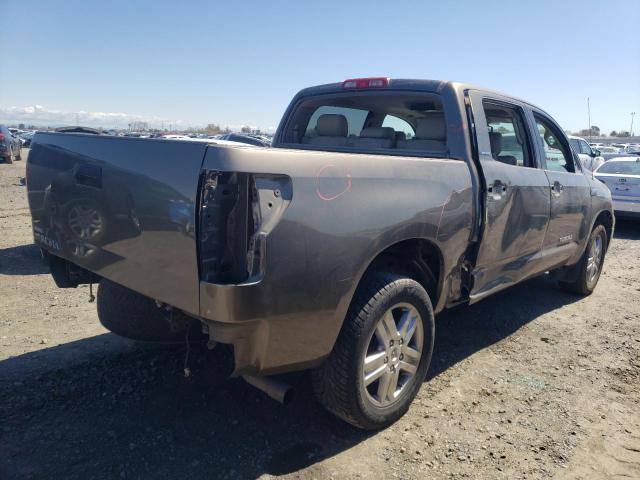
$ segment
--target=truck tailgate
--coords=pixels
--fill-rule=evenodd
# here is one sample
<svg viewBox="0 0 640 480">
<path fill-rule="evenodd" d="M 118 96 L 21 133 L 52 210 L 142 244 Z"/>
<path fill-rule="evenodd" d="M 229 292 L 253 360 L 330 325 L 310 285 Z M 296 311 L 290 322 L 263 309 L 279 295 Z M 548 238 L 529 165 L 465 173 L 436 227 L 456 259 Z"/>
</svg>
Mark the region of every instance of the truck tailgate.
<svg viewBox="0 0 640 480">
<path fill-rule="evenodd" d="M 195 231 L 197 194 L 200 171 L 207 143 L 171 141 L 76 134 L 48 134 L 38 133 L 34 139 L 27 166 L 27 180 L 29 204 L 32 214 L 35 243 L 51 253 L 125 286 L 194 314 L 198 313 L 199 296 L 197 251 Z"/>
</svg>

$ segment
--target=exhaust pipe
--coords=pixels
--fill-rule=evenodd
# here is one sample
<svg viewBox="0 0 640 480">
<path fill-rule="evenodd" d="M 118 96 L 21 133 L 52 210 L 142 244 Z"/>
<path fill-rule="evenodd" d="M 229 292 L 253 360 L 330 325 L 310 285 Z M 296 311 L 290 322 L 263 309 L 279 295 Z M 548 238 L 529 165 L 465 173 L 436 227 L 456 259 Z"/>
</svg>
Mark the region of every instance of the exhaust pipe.
<svg viewBox="0 0 640 480">
<path fill-rule="evenodd" d="M 288 404 L 294 399 L 294 390 L 291 386 L 270 377 L 258 377 L 246 375 L 243 377 L 246 382 L 257 388 L 267 394 L 268 396 L 282 404 Z"/>
</svg>

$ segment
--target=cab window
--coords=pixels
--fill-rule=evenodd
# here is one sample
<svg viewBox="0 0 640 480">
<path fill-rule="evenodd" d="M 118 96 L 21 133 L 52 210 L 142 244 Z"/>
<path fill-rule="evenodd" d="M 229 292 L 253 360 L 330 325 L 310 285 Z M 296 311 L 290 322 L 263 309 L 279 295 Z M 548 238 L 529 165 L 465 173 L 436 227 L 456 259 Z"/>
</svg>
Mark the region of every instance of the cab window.
<svg viewBox="0 0 640 480">
<path fill-rule="evenodd" d="M 488 101 L 484 101 L 483 106 L 487 124 L 492 156 L 497 161 L 511 165 L 532 167 L 535 166 L 532 157 L 529 145 L 527 132 L 521 111 L 513 106 L 508 106 L 501 103 L 495 103 Z"/>
<path fill-rule="evenodd" d="M 538 115 L 534 114 L 536 124 L 536 128 L 540 137 L 544 154 L 544 159 L 546 163 L 546 169 L 563 172 L 575 172 L 575 168 L 572 159 L 570 151 L 563 143 L 556 127 L 550 122 Z"/>
<path fill-rule="evenodd" d="M 295 107 L 284 131 L 282 140 L 284 144 L 295 144 L 297 148 L 306 148 L 334 151 L 360 152 L 417 156 L 431 155 L 445 158 L 449 155 L 446 114 L 440 94 L 395 91 L 365 92 L 344 92 L 303 98 Z"/>
<path fill-rule="evenodd" d="M 405 139 L 412 139 L 415 135 L 415 131 L 411 125 L 408 122 L 393 115 L 386 115 L 381 127 L 389 127 L 394 129 L 396 133 L 404 134 Z"/>
</svg>

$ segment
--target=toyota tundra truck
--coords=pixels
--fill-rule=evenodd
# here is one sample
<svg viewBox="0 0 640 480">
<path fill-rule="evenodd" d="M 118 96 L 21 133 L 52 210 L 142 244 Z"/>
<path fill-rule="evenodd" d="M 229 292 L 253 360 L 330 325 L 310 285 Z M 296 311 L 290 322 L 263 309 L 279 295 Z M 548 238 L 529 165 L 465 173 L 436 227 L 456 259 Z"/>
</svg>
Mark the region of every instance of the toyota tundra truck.
<svg viewBox="0 0 640 480">
<path fill-rule="evenodd" d="M 69 133 L 37 133 L 27 164 L 27 184 L 35 243 L 40 246 L 59 288 L 99 282 L 97 305 L 99 320 L 112 332 L 139 340 L 175 340 L 196 326 L 211 347 L 221 345 L 233 352 L 233 376 L 241 376 L 283 402 L 290 392 L 273 374 L 310 369 L 317 398 L 328 410 L 359 428 L 378 430 L 404 415 L 425 379 L 434 347 L 434 316 L 446 308 L 473 303 L 531 277 L 549 272 L 566 291 L 588 296 L 596 287 L 615 226 L 610 191 L 583 169 L 561 127 L 539 107 L 507 95 L 456 82 L 378 78 L 353 79 L 301 90 L 293 99 L 280 122 L 271 148 Z"/>
</svg>

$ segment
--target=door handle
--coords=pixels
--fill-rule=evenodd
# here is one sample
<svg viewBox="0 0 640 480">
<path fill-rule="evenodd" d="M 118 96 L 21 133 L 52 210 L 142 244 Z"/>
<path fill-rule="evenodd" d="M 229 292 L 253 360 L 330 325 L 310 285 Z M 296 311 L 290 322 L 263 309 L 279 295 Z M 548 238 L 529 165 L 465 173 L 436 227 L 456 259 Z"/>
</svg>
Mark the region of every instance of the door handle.
<svg viewBox="0 0 640 480">
<path fill-rule="evenodd" d="M 554 181 L 553 185 L 551 187 L 552 193 L 553 193 L 557 196 L 559 196 L 562 192 L 564 188 L 564 186 L 558 181 Z"/>
<path fill-rule="evenodd" d="M 499 180 L 495 180 L 494 183 L 488 186 L 487 189 L 488 194 L 495 200 L 501 199 L 502 195 L 507 192 L 507 185 L 503 183 Z"/>
</svg>

